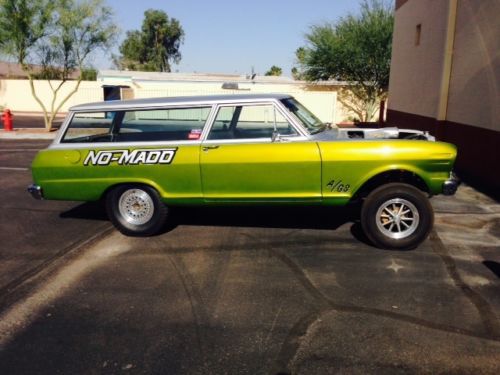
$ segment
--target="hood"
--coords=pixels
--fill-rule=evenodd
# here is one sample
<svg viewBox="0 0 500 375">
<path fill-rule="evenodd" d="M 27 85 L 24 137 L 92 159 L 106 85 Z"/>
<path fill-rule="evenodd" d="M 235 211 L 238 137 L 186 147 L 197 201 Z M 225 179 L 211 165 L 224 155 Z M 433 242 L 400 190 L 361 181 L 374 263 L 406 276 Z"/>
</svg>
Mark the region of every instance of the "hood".
<svg viewBox="0 0 500 375">
<path fill-rule="evenodd" d="M 400 129 L 396 127 L 385 127 L 383 128 L 367 128 L 363 129 L 359 128 L 336 128 L 323 131 L 314 135 L 314 139 L 326 141 L 329 140 L 339 140 L 354 139 L 352 140 L 367 139 L 375 140 L 384 139 L 396 139 L 419 140 L 435 141 L 435 137 L 431 136 L 428 132 L 410 129 Z"/>
</svg>

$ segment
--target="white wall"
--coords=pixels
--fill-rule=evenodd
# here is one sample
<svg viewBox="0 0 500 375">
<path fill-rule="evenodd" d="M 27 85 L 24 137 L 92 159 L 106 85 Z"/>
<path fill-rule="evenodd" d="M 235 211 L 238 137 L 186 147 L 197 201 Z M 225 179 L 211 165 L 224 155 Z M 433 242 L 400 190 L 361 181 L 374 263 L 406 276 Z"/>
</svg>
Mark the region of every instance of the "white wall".
<svg viewBox="0 0 500 375">
<path fill-rule="evenodd" d="M 221 82 L 165 82 L 135 81 L 133 83 L 116 80 L 116 81 L 107 80 L 105 84 L 130 85 L 134 90 L 135 98 L 161 97 L 180 96 L 207 95 L 236 94 L 280 93 L 289 94 L 293 96 L 300 101 L 323 121 L 328 122 L 340 122 L 342 118 L 337 117 L 337 95 L 335 91 L 315 91 L 305 90 L 301 85 L 279 84 L 255 84 L 249 83 L 239 84 L 239 90 L 229 90 L 221 89 Z"/>
<path fill-rule="evenodd" d="M 314 91 L 306 90 L 299 85 L 281 84 L 239 84 L 240 90 L 223 90 L 220 83 L 186 82 L 136 82 L 113 80 L 103 82 L 82 82 L 79 91 L 73 96 L 68 101 L 62 108 L 62 112 L 67 112 L 71 106 L 84 103 L 102 101 L 103 97 L 102 85 L 127 85 L 131 87 L 135 98 L 203 95 L 227 94 L 264 93 L 283 93 L 292 95 L 300 101 L 323 121 L 336 123 L 343 120 L 342 110 L 338 108 L 336 91 Z M 0 80 L 0 105 L 6 106 L 13 111 L 34 112 L 41 112 L 41 108 L 32 96 L 28 80 Z M 47 81 L 36 81 L 35 85 L 38 95 L 49 108 L 53 96 Z M 70 90 L 74 88 L 75 82 L 66 82 L 58 97 L 63 98 Z M 52 85 L 57 85 L 58 81 L 54 81 Z"/>
<path fill-rule="evenodd" d="M 42 110 L 40 106 L 32 96 L 30 86 L 28 80 L 0 80 L 0 105 L 7 107 L 13 111 L 34 112 L 41 112 Z M 78 92 L 71 97 L 62 108 L 62 112 L 67 112 L 68 108 L 74 105 L 83 103 L 101 101 L 103 100 L 102 83 L 82 81 Z M 35 81 L 35 89 L 38 96 L 47 108 L 50 108 L 53 95 L 50 87 L 47 81 Z M 63 85 L 58 95 L 58 99 L 56 103 L 60 103 L 69 92 L 75 88 L 76 81 L 69 81 Z M 53 80 L 52 84 L 54 88 L 61 82 Z"/>
</svg>

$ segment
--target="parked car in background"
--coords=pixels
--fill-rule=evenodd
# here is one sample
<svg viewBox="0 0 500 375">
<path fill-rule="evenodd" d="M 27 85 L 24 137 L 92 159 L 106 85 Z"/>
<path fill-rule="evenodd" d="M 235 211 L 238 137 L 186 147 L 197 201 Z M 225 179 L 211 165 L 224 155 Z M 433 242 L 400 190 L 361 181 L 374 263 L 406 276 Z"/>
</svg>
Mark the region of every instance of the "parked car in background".
<svg viewBox="0 0 500 375">
<path fill-rule="evenodd" d="M 28 189 L 36 198 L 84 201 L 104 200 L 110 220 L 125 235 L 152 235 L 161 230 L 167 220 L 171 206 L 221 204 L 288 205 L 307 205 L 342 206 L 355 203 L 361 204 L 360 220 L 367 237 L 378 247 L 402 249 L 413 248 L 426 238 L 433 225 L 433 212 L 428 198 L 433 195 L 455 193 L 458 184 L 450 174 L 457 154 L 456 146 L 435 141 L 430 135 L 414 130 L 400 130 L 396 128 L 368 129 L 338 129 L 322 122 L 291 96 L 274 94 L 162 98 L 116 101 L 79 105 L 71 109 L 54 142 L 45 150 L 39 151 L 32 165 L 34 183 Z"/>
</svg>

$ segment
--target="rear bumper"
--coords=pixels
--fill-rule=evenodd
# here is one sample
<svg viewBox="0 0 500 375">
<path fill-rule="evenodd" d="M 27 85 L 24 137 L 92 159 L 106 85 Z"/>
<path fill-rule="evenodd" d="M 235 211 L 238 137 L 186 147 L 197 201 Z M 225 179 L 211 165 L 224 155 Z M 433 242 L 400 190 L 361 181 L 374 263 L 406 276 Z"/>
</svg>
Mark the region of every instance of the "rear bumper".
<svg viewBox="0 0 500 375">
<path fill-rule="evenodd" d="M 34 198 L 38 200 L 42 200 L 43 198 L 43 192 L 41 187 L 37 185 L 33 184 L 29 186 L 28 186 L 27 190 L 32 196 Z"/>
<path fill-rule="evenodd" d="M 450 173 L 450 178 L 443 183 L 443 187 L 442 192 L 445 195 L 454 195 L 456 192 L 461 182 L 456 176 L 454 173 Z"/>
</svg>

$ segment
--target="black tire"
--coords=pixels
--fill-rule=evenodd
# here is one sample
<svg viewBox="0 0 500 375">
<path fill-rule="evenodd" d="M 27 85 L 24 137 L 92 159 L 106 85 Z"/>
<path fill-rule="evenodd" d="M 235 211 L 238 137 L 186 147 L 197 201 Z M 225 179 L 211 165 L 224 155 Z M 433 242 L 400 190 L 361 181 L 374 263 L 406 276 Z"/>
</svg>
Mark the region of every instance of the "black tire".
<svg viewBox="0 0 500 375">
<path fill-rule="evenodd" d="M 122 233 L 129 236 L 147 236 L 156 234 L 162 230 L 166 222 L 168 215 L 168 208 L 161 200 L 157 191 L 149 186 L 139 185 L 120 185 L 109 191 L 106 197 L 106 209 L 109 219 L 118 230 Z"/>
<path fill-rule="evenodd" d="M 434 220 L 433 210 L 428 198 L 422 191 L 411 185 L 400 183 L 388 183 L 371 192 L 363 203 L 361 211 L 361 225 L 366 236 L 374 245 L 380 248 L 406 250 L 413 249 L 423 242 L 428 236 L 432 228 Z"/>
</svg>

